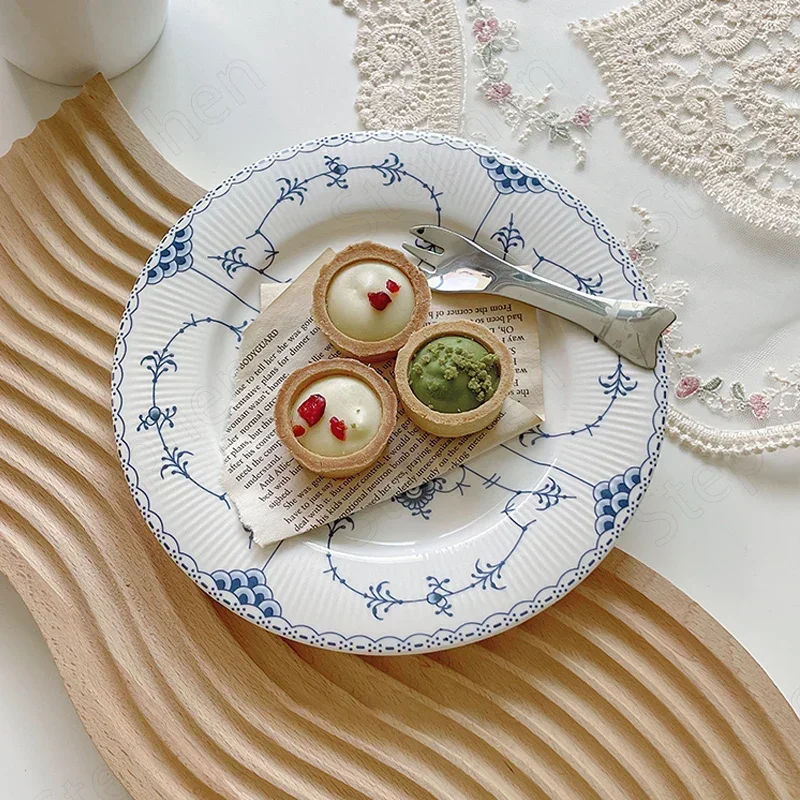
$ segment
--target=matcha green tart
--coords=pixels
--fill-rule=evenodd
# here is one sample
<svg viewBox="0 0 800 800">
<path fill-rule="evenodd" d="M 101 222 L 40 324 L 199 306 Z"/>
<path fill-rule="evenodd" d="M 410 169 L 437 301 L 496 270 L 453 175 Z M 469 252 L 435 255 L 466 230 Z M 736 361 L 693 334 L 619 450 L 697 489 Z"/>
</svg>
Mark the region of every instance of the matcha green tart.
<svg viewBox="0 0 800 800">
<path fill-rule="evenodd" d="M 511 354 L 501 340 L 484 326 L 464 319 L 431 324 L 415 332 L 398 353 L 395 368 L 397 390 L 406 412 L 419 428 L 440 436 L 451 437 L 467 435 L 483 429 L 496 419 L 513 385 L 514 371 Z"/>
</svg>

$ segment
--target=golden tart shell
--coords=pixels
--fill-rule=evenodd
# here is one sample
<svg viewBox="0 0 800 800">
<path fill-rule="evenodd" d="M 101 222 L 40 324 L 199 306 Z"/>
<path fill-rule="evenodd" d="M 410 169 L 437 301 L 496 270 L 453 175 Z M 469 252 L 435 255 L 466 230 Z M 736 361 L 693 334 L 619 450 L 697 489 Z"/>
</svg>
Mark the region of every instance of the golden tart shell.
<svg viewBox="0 0 800 800">
<path fill-rule="evenodd" d="M 327 264 L 322 267 L 314 285 L 312 307 L 314 320 L 322 332 L 337 349 L 364 362 L 381 362 L 392 358 L 407 341 L 412 334 L 426 323 L 430 308 L 431 292 L 423 273 L 411 264 L 400 251 L 369 241 L 349 245 L 340 252 Z M 331 281 L 343 269 L 365 261 L 379 261 L 396 268 L 408 279 L 415 296 L 414 310 L 408 322 L 399 332 L 390 338 L 369 342 L 352 338 L 335 327 L 328 314 L 327 297 Z"/>
<path fill-rule="evenodd" d="M 506 345 L 485 326 L 466 320 L 442 321 L 429 325 L 414 333 L 398 353 L 395 368 L 395 379 L 397 391 L 406 413 L 419 428 L 442 437 L 463 436 L 478 432 L 493 422 L 499 415 L 505 400 L 512 388 L 514 379 L 514 366 L 512 357 Z M 431 340 L 446 336 L 461 336 L 474 340 L 499 357 L 499 384 L 491 398 L 473 410 L 459 413 L 445 413 L 433 410 L 418 399 L 411 389 L 408 378 L 409 365 L 416 352 Z"/>
<path fill-rule="evenodd" d="M 350 359 L 337 358 L 306 365 L 289 374 L 284 381 L 277 395 L 274 413 L 277 433 L 282 442 L 301 465 L 312 472 L 329 477 L 342 478 L 356 474 L 373 465 L 383 453 L 396 423 L 397 407 L 397 398 L 390 386 L 375 370 L 357 361 Z M 365 447 L 351 454 L 340 456 L 323 456 L 315 454 L 299 443 L 292 430 L 292 407 L 299 394 L 310 384 L 320 379 L 337 375 L 351 376 L 362 381 L 377 395 L 381 405 L 381 420 L 375 435 Z"/>
</svg>

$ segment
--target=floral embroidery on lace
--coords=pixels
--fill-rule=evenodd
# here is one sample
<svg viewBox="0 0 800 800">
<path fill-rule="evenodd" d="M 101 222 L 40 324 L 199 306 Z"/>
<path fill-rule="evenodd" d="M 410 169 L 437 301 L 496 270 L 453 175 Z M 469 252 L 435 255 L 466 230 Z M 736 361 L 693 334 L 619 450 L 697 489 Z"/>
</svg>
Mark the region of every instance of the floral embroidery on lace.
<svg viewBox="0 0 800 800">
<path fill-rule="evenodd" d="M 732 381 L 728 387 L 720 376 L 702 378 L 694 367 L 693 359 L 703 351 L 699 345 L 685 347 L 682 341 L 681 322 L 677 321 L 664 332 L 663 339 L 667 352 L 668 366 L 675 402 L 671 403 L 668 418 L 667 431 L 670 436 L 703 453 L 738 455 L 754 453 L 789 446 L 800 446 L 800 422 L 741 431 L 715 429 L 692 420 L 678 406 L 690 399 L 697 400 L 716 413 L 730 415 L 735 412 L 744 412 L 760 423 L 774 417 L 783 417 L 800 411 L 800 362 L 790 366 L 784 376 L 770 366 L 765 372 L 765 386 L 749 392 L 741 381 Z M 627 253 L 635 263 L 652 300 L 677 312 L 683 305 L 691 289 L 685 281 L 661 283 L 653 269 L 656 262 L 657 232 L 647 211 L 639 206 L 632 206 L 636 224 L 626 238 Z"/>
<path fill-rule="evenodd" d="M 519 141 L 525 143 L 536 131 L 545 134 L 551 142 L 568 143 L 573 149 L 578 167 L 585 164 L 586 150 L 583 140 L 596 120 L 611 109 L 611 103 L 588 100 L 576 108 L 559 112 L 550 107 L 552 85 L 548 85 L 542 95 L 537 99 L 516 91 L 507 80 L 508 62 L 500 56 L 503 52 L 517 50 L 520 44 L 516 37 L 516 23 L 511 20 L 499 20 L 492 8 L 477 0 L 467 0 L 467 19 L 472 22 L 471 30 L 474 41 L 473 52 L 479 81 L 476 89 L 491 103 L 496 105 L 511 129 L 518 132 Z"/>
<path fill-rule="evenodd" d="M 361 121 L 366 129 L 407 129 L 420 128 L 444 132 L 458 132 L 464 103 L 465 61 L 460 24 L 455 6 L 450 0 L 332 0 L 360 19 L 354 56 L 361 81 L 355 105 Z"/>
<path fill-rule="evenodd" d="M 729 211 L 759 225 L 800 235 L 800 172 L 795 168 L 800 154 L 800 109 L 797 102 L 800 80 L 800 5 L 784 0 L 642 0 L 629 8 L 598 20 L 582 20 L 570 27 L 581 36 L 597 61 L 627 137 L 648 160 L 670 170 L 695 176 L 708 194 Z"/>
<path fill-rule="evenodd" d="M 800 406 L 800 363 L 790 365 L 787 376 L 781 375 L 772 367 L 766 368 L 766 379 L 770 385 L 760 391 L 748 393 L 740 380 L 731 383 L 727 397 L 723 392 L 723 380 L 717 375 L 705 381 L 693 374 L 684 374 L 676 384 L 675 393 L 677 398 L 684 399 L 694 396 L 710 408 L 725 414 L 735 411 L 749 412 L 758 420 L 765 420 L 772 416 L 782 416 L 788 413 L 797 411 Z M 688 372 L 687 368 L 683 365 L 680 372 Z"/>
</svg>

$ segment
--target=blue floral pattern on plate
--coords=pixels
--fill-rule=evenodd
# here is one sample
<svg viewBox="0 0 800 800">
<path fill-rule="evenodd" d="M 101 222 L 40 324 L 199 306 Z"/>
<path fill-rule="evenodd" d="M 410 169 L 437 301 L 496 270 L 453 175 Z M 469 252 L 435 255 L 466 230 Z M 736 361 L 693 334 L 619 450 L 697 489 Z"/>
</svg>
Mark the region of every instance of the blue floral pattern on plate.
<svg viewBox="0 0 800 800">
<path fill-rule="evenodd" d="M 335 236 L 337 228 L 368 229 L 373 237 L 398 244 L 411 223 L 430 221 L 468 230 L 487 247 L 591 294 L 644 296 L 644 288 L 623 247 L 583 203 L 547 176 L 501 153 L 450 136 L 416 133 L 369 132 L 323 138 L 283 151 L 240 171 L 204 197 L 168 232 L 138 278 L 121 322 L 113 366 L 112 406 L 118 452 L 134 498 L 151 528 L 173 559 L 211 596 L 254 623 L 296 640 L 345 651 L 398 654 L 450 647 L 493 634 L 546 608 L 588 575 L 611 548 L 639 502 L 660 454 L 666 410 L 666 381 L 663 357 L 653 374 L 628 366 L 585 334 L 565 329 L 566 355 L 552 357 L 544 340 L 545 354 L 571 377 L 553 389 L 553 419 L 477 460 L 378 506 L 267 550 L 256 547 L 220 487 L 219 448 L 241 334 L 258 311 L 258 283 L 290 281 L 298 266 L 298 245 L 322 229 Z M 585 236 L 585 259 L 576 263 L 557 242 Z M 549 217 L 559 236 L 542 236 L 540 207 L 552 203 Z M 559 414 L 571 396 L 581 396 L 575 412 Z M 572 359 L 595 366 L 572 372 Z M 611 477 L 598 467 L 613 464 Z"/>
</svg>

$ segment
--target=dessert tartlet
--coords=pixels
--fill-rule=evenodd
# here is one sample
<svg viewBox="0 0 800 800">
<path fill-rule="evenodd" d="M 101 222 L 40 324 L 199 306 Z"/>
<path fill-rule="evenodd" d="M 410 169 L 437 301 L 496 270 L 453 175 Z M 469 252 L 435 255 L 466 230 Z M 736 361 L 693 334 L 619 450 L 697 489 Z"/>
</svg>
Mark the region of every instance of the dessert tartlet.
<svg viewBox="0 0 800 800">
<path fill-rule="evenodd" d="M 427 322 L 431 296 L 425 276 L 397 250 L 372 242 L 362 242 L 346 247 L 321 269 L 314 287 L 312 314 L 320 329 L 340 351 L 366 362 L 384 361 L 394 356 L 414 332 Z"/>
<path fill-rule="evenodd" d="M 514 378 L 513 358 L 501 340 L 485 327 L 470 321 L 460 320 L 432 324 L 414 333 L 398 354 L 395 369 L 397 390 L 406 412 L 418 427 L 440 436 L 449 437 L 468 435 L 484 428 L 497 418 L 512 387 Z"/>
<path fill-rule="evenodd" d="M 377 461 L 385 448 L 396 421 L 397 399 L 389 384 L 371 368 L 351 359 L 333 359 L 306 365 L 287 376 L 278 392 L 275 408 L 275 422 L 278 436 L 299 463 L 310 471 L 330 477 L 346 477 L 364 470 Z"/>
</svg>

